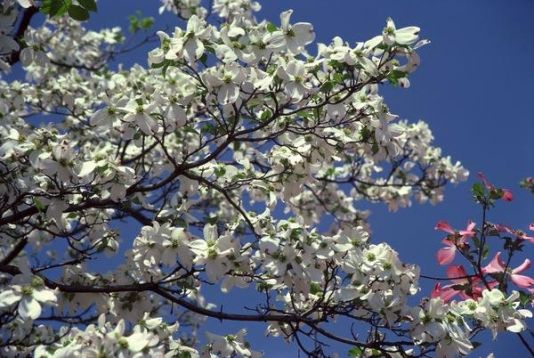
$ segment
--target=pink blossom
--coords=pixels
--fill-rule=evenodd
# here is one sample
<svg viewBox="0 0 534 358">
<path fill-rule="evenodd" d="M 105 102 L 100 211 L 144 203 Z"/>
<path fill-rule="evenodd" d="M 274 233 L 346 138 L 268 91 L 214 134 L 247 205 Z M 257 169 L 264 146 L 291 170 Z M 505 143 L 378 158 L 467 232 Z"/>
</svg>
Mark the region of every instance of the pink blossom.
<svg viewBox="0 0 534 358">
<path fill-rule="evenodd" d="M 448 240 L 443 240 L 444 245 L 445 244 L 449 246 L 447 246 L 442 248 L 437 252 L 436 258 L 439 265 L 446 265 L 452 262 L 454 259 L 457 249 L 456 250 L 456 245 L 452 242 Z"/>
<path fill-rule="evenodd" d="M 493 184 L 490 182 L 489 181 L 486 176 L 485 176 L 483 172 L 478 172 L 477 175 L 482 181 L 487 190 L 491 190 L 495 188 Z"/>
<path fill-rule="evenodd" d="M 508 189 L 502 189 L 503 191 L 502 199 L 506 201 L 512 201 L 513 197 L 513 196 L 512 192 Z"/>
<path fill-rule="evenodd" d="M 520 275 L 518 274 L 527 269 L 531 266 L 531 262 L 528 258 L 523 263 L 514 269 L 509 272 L 510 278 L 518 287 L 526 288 L 534 285 L 534 279 L 528 276 Z M 506 270 L 506 265 L 501 258 L 501 252 L 497 252 L 493 259 L 491 260 L 489 264 L 482 269 L 483 272 L 491 274 L 494 273 L 504 273 Z"/>
<path fill-rule="evenodd" d="M 493 190 L 497 190 L 497 189 L 486 177 L 482 172 L 478 172 L 477 175 L 482 181 L 487 190 L 491 191 Z M 505 201 L 512 201 L 513 197 L 513 194 L 511 190 L 507 189 L 499 189 L 503 191 L 502 192 L 501 199 Z"/>
<path fill-rule="evenodd" d="M 500 233 L 506 232 L 507 233 L 513 234 L 514 233 L 512 229 L 509 227 L 505 225 L 501 224 L 494 224 L 493 226 L 495 230 L 496 230 Z"/>
<path fill-rule="evenodd" d="M 455 295 L 459 293 L 459 291 L 454 289 L 451 286 L 453 285 L 447 285 L 442 288 L 440 283 L 438 281 L 434 287 L 434 288 L 431 293 L 431 298 L 435 298 L 438 297 L 442 298 L 445 302 L 449 302 Z"/>
<path fill-rule="evenodd" d="M 452 262 L 456 254 L 457 248 L 462 249 L 466 243 L 466 238 L 473 237 L 476 233 L 474 230 L 475 226 L 475 222 L 469 221 L 465 229 L 456 233 L 448 223 L 444 221 L 439 221 L 435 228 L 441 230 L 456 236 L 452 237 L 448 237 L 442 240 L 442 241 L 446 246 L 438 250 L 436 257 L 437 261 L 440 265 L 446 265 Z"/>
<path fill-rule="evenodd" d="M 462 265 L 452 265 L 447 268 L 447 276 L 453 283 L 442 287 L 440 283 L 436 283 L 431 293 L 431 298 L 440 297 L 446 302 L 450 301 L 454 296 L 459 295 L 463 299 L 473 298 L 474 299 L 481 297 L 484 286 L 482 286 L 480 278 L 475 276 L 471 277 L 468 277 L 467 273 Z M 463 290 L 457 289 L 458 285 L 468 286 L 467 290 Z"/>
<path fill-rule="evenodd" d="M 453 235 L 455 232 L 453 228 L 447 222 L 443 220 L 440 221 L 439 220 L 435 227 L 436 230 L 444 231 L 445 232 Z"/>
<path fill-rule="evenodd" d="M 517 236 L 520 239 L 530 241 L 528 242 L 534 243 L 534 236 L 530 236 L 526 235 L 527 234 L 521 231 L 518 231 Z M 530 231 L 534 231 L 534 223 L 529 225 L 529 229 Z"/>
<path fill-rule="evenodd" d="M 514 230 L 509 227 L 505 225 L 499 224 L 494 224 L 493 227 L 500 233 L 506 233 L 517 236 L 518 239 L 523 240 L 530 241 L 528 242 L 534 243 L 534 236 L 529 236 L 525 233 L 520 230 Z M 530 224 L 529 229 L 529 230 L 534 231 L 534 224 Z"/>
</svg>

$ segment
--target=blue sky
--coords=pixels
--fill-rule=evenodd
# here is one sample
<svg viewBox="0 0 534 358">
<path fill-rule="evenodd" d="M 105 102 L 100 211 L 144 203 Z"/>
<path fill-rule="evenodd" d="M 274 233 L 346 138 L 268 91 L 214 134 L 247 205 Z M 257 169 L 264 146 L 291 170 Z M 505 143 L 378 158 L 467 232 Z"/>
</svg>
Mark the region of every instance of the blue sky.
<svg viewBox="0 0 534 358">
<path fill-rule="evenodd" d="M 433 131 L 436 144 L 471 171 L 471 180 L 456 187 L 450 186 L 446 189 L 445 201 L 437 206 L 416 206 L 391 214 L 383 206 L 373 205 L 371 220 L 374 242 L 387 241 L 399 252 L 403 260 L 421 265 L 423 274 L 444 275 L 444 270 L 436 265 L 434 257 L 443 236 L 432 228 L 439 219 L 447 219 L 455 227 L 463 227 L 469 218 L 480 224 L 480 212 L 470 198 L 469 189 L 478 171 L 482 171 L 496 184 L 512 189 L 516 195 L 512 203 L 503 203 L 490 213 L 490 220 L 525 229 L 534 221 L 534 197 L 517 186 L 519 179 L 534 175 L 534 20 L 534 2 L 530 0 L 516 0 L 512 3 L 498 0 L 442 1 L 407 0 L 359 1 L 328 0 L 265 0 L 259 18 L 266 18 L 278 25 L 280 12 L 289 8 L 295 9 L 292 21 L 307 21 L 314 24 L 318 41 L 325 42 L 338 35 L 351 43 L 370 38 L 381 31 L 388 16 L 394 19 L 398 27 L 413 25 L 421 27 L 423 36 L 433 42 L 420 50 L 422 65 L 411 79 L 412 86 L 408 90 L 384 88 L 383 93 L 392 112 L 413 121 L 424 119 Z M 156 15 L 159 4 L 155 1 L 133 0 L 115 0 L 99 2 L 99 13 L 93 16 L 89 24 L 91 28 L 120 25 L 127 29 L 127 15 L 139 10 L 148 15 Z M 281 340 L 260 338 L 264 328 L 262 323 L 251 328 L 249 336 L 254 348 L 265 352 L 267 357 L 296 357 L 296 350 L 283 344 Z M 516 337 L 504 334 L 495 343 L 485 336 L 486 347 L 475 350 L 473 356 L 486 356 L 488 351 L 494 351 L 497 357 L 508 354 L 513 348 L 519 357 L 529 354 L 520 345 Z M 207 328 L 219 333 L 228 333 L 241 327 L 240 323 L 221 323 L 209 320 Z M 135 62 L 145 65 L 148 47 L 118 60 L 130 65 Z M 156 28 L 181 25 L 173 16 L 167 14 L 157 19 Z M 239 300 L 239 290 L 237 296 L 209 298 L 230 306 Z M 524 254 L 531 257 L 534 250 L 530 248 Z M 428 289 L 430 283 L 424 283 L 423 288 Z"/>
</svg>

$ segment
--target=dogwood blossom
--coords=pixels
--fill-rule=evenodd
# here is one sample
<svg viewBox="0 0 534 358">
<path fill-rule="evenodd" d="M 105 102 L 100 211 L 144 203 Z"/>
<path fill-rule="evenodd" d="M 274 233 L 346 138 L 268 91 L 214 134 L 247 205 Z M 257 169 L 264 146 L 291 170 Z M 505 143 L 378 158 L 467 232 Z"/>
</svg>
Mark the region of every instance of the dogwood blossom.
<svg viewBox="0 0 534 358">
<path fill-rule="evenodd" d="M 319 356 L 339 348 L 331 342 L 360 348 L 364 355 L 426 355 L 434 351 L 445 358 L 474 350 L 471 334 L 483 329 L 518 332 L 526 327 L 523 294 L 504 292 L 503 274 L 522 288 L 532 289 L 529 279 L 519 274 L 530 262 L 510 270 L 496 259 L 473 274 L 457 264 L 446 271 L 452 282 L 437 286 L 430 298 L 414 299 L 420 291 L 420 267 L 408 263 L 382 238 L 374 237 L 362 201 L 381 203 L 393 211 L 418 203 L 442 201 L 446 184 L 465 181 L 469 172 L 432 143 L 434 136 L 425 122 L 408 122 L 391 112 L 380 92 L 387 83 L 408 88 L 411 73 L 419 68 L 418 48 L 426 44 L 416 26 L 397 29 L 391 18 L 369 41 L 336 38 L 316 45 L 313 24 L 306 22 L 291 23 L 292 9 L 280 13 L 280 25 L 256 19 L 261 4 L 250 0 L 214 0 L 208 10 L 197 0 L 161 1 L 160 12 L 169 11 L 183 19 L 132 46 L 120 28 L 90 30 L 67 14 L 44 17 L 42 26 L 32 18 L 20 21 L 45 2 L 5 1 L 0 9 L 0 68 L 3 76 L 12 66 L 18 70 L 0 80 L 0 231 L 0 355 L 159 357 L 260 356 L 245 339 L 245 328 L 234 334 L 210 333 L 200 338 L 208 317 L 222 321 L 264 322 L 267 334 L 301 342 L 303 349 Z M 448 234 L 437 260 L 444 265 L 452 262 L 456 254 L 475 255 L 480 236 L 502 231 L 488 223 L 478 231 L 471 222 L 459 232 L 443 221 L 436 226 Z M 373 334 L 370 340 L 334 334 L 334 325 L 343 320 L 356 322 Z M 154 47 L 147 55 L 148 68 L 142 65 L 114 65 L 126 53 L 145 50 L 143 43 Z M 502 228 L 520 245 L 530 238 L 523 233 Z M 228 295 L 231 307 L 221 305 L 214 291 Z M 244 291 L 251 300 L 241 303 Z"/>
</svg>

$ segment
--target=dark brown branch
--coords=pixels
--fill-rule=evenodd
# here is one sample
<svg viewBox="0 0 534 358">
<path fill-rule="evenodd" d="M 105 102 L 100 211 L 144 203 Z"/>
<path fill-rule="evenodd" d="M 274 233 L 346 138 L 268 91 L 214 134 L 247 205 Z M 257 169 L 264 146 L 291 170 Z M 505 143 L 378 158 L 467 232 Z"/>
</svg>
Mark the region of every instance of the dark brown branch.
<svg viewBox="0 0 534 358">
<path fill-rule="evenodd" d="M 23 15 L 16 32 L 14 35 L 14 39 L 20 44 L 19 39 L 23 37 L 25 32 L 27 29 L 33 16 L 38 12 L 38 8 L 33 6 L 24 10 Z M 7 62 L 11 65 L 17 63 L 20 59 L 20 49 L 17 51 L 13 51 L 9 57 Z"/>
<path fill-rule="evenodd" d="M 11 252 L 10 252 L 1 260 L 0 261 L 0 267 L 8 265 L 11 261 L 17 257 L 19 253 L 23 250 L 26 245 L 28 241 L 27 238 L 23 238 L 17 243 Z"/>
</svg>

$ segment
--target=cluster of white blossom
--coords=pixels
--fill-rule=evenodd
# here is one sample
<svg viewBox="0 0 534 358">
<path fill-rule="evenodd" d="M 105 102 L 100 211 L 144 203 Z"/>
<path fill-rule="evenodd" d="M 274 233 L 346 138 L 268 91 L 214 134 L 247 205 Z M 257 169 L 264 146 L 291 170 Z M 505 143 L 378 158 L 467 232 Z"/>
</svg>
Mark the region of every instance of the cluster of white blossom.
<svg viewBox="0 0 534 358">
<path fill-rule="evenodd" d="M 201 6 L 201 0 L 161 0 L 162 4 L 159 9 L 159 13 L 161 14 L 165 11 L 170 11 L 174 13 L 183 19 L 189 19 L 193 15 L 204 17 L 207 13 L 206 9 Z"/>
<path fill-rule="evenodd" d="M 502 291 L 495 289 L 482 291 L 482 298 L 477 300 L 469 299 L 457 302 L 453 301 L 447 304 L 440 298 L 429 299 L 424 305 L 414 308 L 411 317 L 413 318 L 411 330 L 411 334 L 415 342 L 420 345 L 437 342 L 436 351 L 438 357 L 451 357 L 468 354 L 475 347 L 471 341 L 474 325 L 488 329 L 492 332 L 494 339 L 498 332 L 507 331 L 518 333 L 526 329 L 525 319 L 533 317 L 531 311 L 526 309 L 518 309 L 519 303 L 519 292 L 513 291 L 507 298 Z"/>
<path fill-rule="evenodd" d="M 107 62 L 129 49 L 121 47 L 123 36 L 119 28 L 90 31 L 68 17 L 47 19 L 43 26 L 25 29 L 23 40 L 10 38 L 19 8 L 13 1 L 4 1 L 0 18 L 0 66 L 7 71 L 11 54 L 18 53 L 26 78 L 0 82 L 0 331 L 2 356 L 35 350 L 35 356 L 76 356 L 89 352 L 111 356 L 225 356 L 257 356 L 243 338 L 245 331 L 225 336 L 209 335 L 204 349 L 194 342 L 195 329 L 177 331 L 178 324 L 166 325 L 161 317 L 185 321 L 185 326 L 197 327 L 207 317 L 268 322 L 267 333 L 293 339 L 308 329 L 324 335 L 332 318 L 345 317 L 367 324 L 372 332 L 390 331 L 413 344 L 389 342 L 377 332 L 375 344 L 361 343 L 364 354 L 410 352 L 417 355 L 436 349 L 444 356 L 471 351 L 474 327 L 516 332 L 523 329 L 529 313 L 520 307 L 518 295 L 486 290 L 479 300 L 446 303 L 434 297 L 413 308 L 410 297 L 418 292 L 419 267 L 401 262 L 396 252 L 386 243 L 369 243 L 368 212 L 358 207 L 362 200 L 384 203 L 392 210 L 411 205 L 412 200 L 435 203 L 443 199 L 443 185 L 464 181 L 469 172 L 432 145 L 433 136 L 425 122 L 408 123 L 390 112 L 378 90 L 381 83 L 409 87 L 409 76 L 420 64 L 416 50 L 425 43 L 416 27 L 397 28 L 389 18 L 382 34 L 353 46 L 337 36 L 328 44 L 318 44 L 316 56 L 309 55 L 316 36 L 311 23 L 291 23 L 291 9 L 280 14 L 280 25 L 254 19 L 261 5 L 249 0 L 214 0 L 212 10 L 222 24 L 210 25 L 209 12 L 196 1 L 163 1 L 160 11 L 171 10 L 187 21 L 171 34 L 157 32 L 161 45 L 148 53 L 149 69 L 139 66 L 111 68 Z M 203 289 L 206 283 L 218 285 L 223 293 L 235 294 L 235 288 L 256 287 L 258 303 L 249 315 L 231 314 L 209 302 Z M 123 220 L 138 234 L 129 239 L 120 233 Z M 42 325 L 42 320 L 73 324 L 71 329 Z M 25 8 L 35 4 L 29 1 L 17 2 Z M 99 267 L 103 259 L 114 264 Z"/>
<path fill-rule="evenodd" d="M 105 315 L 99 315 L 97 324 L 90 324 L 83 330 L 76 327 L 70 329 L 66 327 L 61 330 L 61 339 L 57 342 L 39 345 L 33 353 L 35 357 L 97 357 L 101 356 L 120 357 L 173 357 L 180 356 L 199 357 L 199 353 L 194 349 L 183 344 L 178 340 L 173 339 L 172 335 L 178 328 L 178 324 L 168 325 L 160 318 L 154 318 L 147 314 L 128 332 L 126 323 L 122 318 L 115 324 L 106 321 Z M 54 338 L 41 335 L 44 344 L 48 339 Z"/>
</svg>

